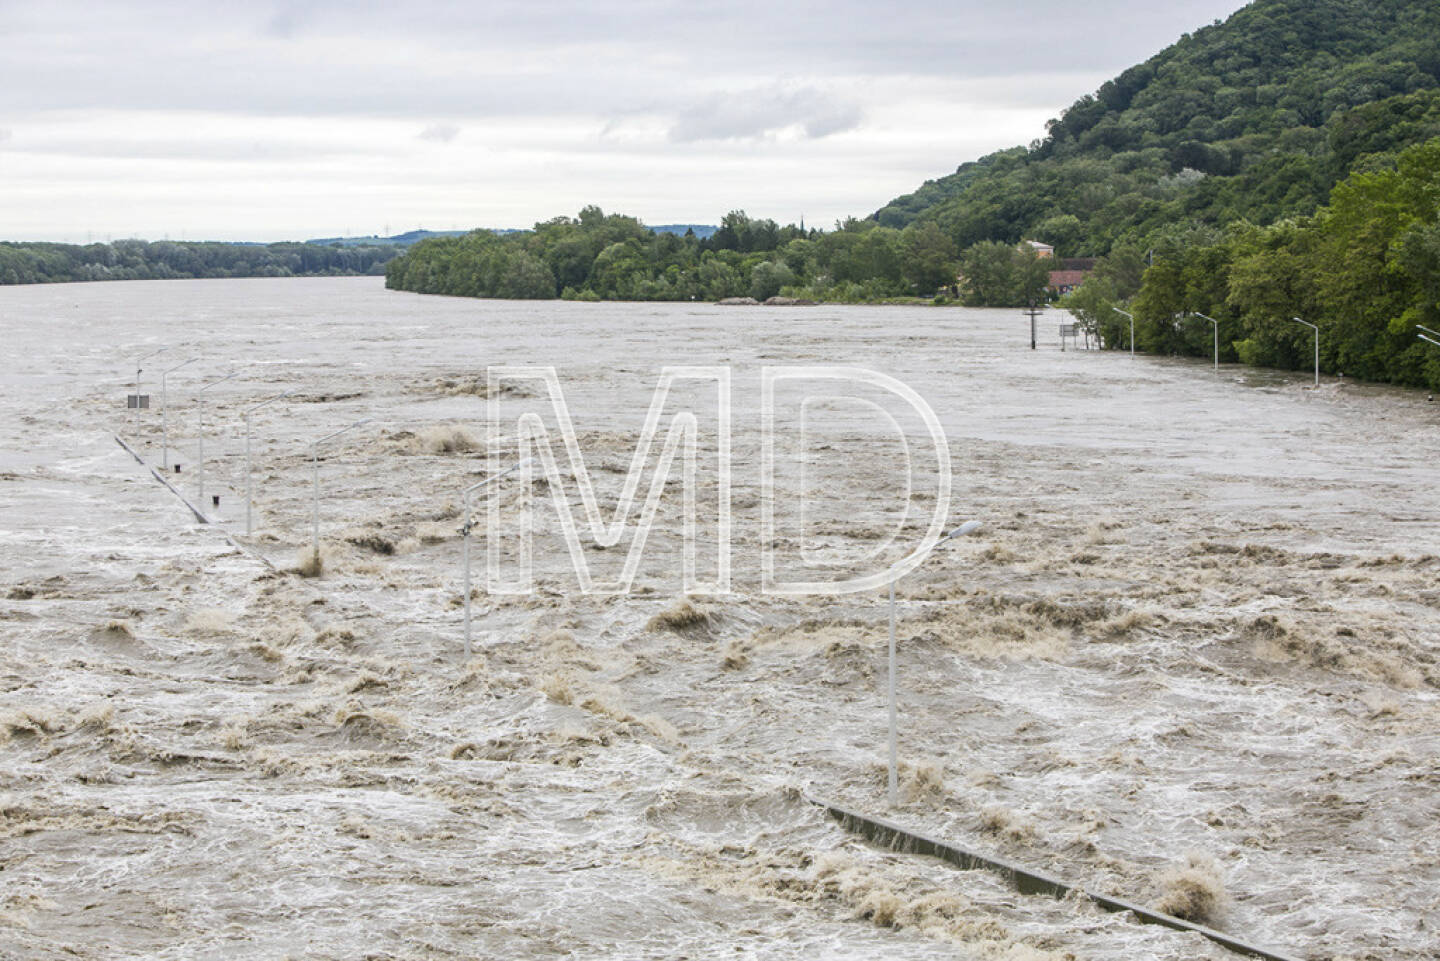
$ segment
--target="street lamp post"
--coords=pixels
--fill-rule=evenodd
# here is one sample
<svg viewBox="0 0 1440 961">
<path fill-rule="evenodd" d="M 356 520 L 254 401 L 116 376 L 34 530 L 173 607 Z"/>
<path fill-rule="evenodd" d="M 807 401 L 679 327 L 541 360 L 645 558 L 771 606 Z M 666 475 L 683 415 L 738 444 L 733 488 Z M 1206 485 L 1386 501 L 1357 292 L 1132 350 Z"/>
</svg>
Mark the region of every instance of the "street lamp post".
<svg viewBox="0 0 1440 961">
<path fill-rule="evenodd" d="M 245 410 L 244 415 L 246 433 L 245 442 L 246 500 L 246 536 L 252 534 L 252 516 L 253 482 L 251 459 L 252 413 L 293 393 L 292 389 L 279 394 L 271 397 Z"/>
<path fill-rule="evenodd" d="M 166 381 L 169 374 L 193 362 L 199 358 L 192 357 L 177 365 L 162 372 L 161 378 L 162 394 L 162 470 L 168 470 L 168 395 Z"/>
<path fill-rule="evenodd" d="M 1122 314 L 1128 318 L 1130 323 L 1130 353 L 1133 358 L 1134 355 L 1135 344 L 1134 333 L 1134 319 L 1132 314 L 1117 307 L 1112 306 L 1112 310 Z"/>
<path fill-rule="evenodd" d="M 1306 326 L 1311 328 L 1314 332 L 1314 386 L 1319 387 L 1319 330 L 1318 325 L 1305 321 L 1297 317 L 1291 317 L 1292 320 Z"/>
<path fill-rule="evenodd" d="M 1195 315 L 1212 323 L 1214 334 L 1214 369 L 1218 374 L 1218 321 L 1203 314 L 1195 311 Z"/>
<path fill-rule="evenodd" d="M 472 655 L 471 626 L 471 570 L 470 533 L 472 528 L 471 519 L 471 497 L 474 492 L 518 470 L 529 467 L 533 462 L 533 458 L 525 458 L 506 469 L 468 487 L 463 491 L 464 511 L 464 518 L 460 533 L 462 537 L 464 572 L 463 588 L 464 624 L 464 651 L 467 662 Z"/>
<path fill-rule="evenodd" d="M 888 698 L 888 713 L 889 717 L 887 794 L 889 807 L 894 810 L 898 805 L 898 749 L 896 679 L 896 623 L 895 582 L 899 579 L 898 575 L 890 581 L 889 590 Z M 956 537 L 974 533 L 982 526 L 978 520 L 970 520 L 947 533 L 926 552 L 926 557 L 943 543 Z"/>
<path fill-rule="evenodd" d="M 143 362 L 148 359 L 166 351 L 168 347 L 163 346 L 138 358 L 136 363 L 134 397 L 135 411 L 133 422 L 134 431 L 138 442 L 140 399 L 140 378 L 143 368 Z"/>
<path fill-rule="evenodd" d="M 369 422 L 371 418 L 365 418 L 324 436 L 311 444 L 312 460 L 312 489 L 313 493 L 312 504 L 313 555 L 318 570 L 320 555 L 319 526 L 319 491 L 318 450 L 320 445 L 331 439 Z"/>
<path fill-rule="evenodd" d="M 197 466 L 198 474 L 198 492 L 199 508 L 203 513 L 205 492 L 204 425 L 203 421 L 205 409 L 204 396 L 206 391 L 237 376 L 240 371 L 233 371 L 225 377 L 201 387 L 197 392 L 199 399 L 198 462 Z"/>
</svg>

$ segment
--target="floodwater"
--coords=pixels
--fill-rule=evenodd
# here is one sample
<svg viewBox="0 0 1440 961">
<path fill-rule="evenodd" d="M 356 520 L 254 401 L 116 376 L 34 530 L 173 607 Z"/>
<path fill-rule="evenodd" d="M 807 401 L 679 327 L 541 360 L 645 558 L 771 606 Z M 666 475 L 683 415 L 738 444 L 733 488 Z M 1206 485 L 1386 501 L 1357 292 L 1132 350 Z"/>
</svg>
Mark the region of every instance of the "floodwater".
<svg viewBox="0 0 1440 961">
<path fill-rule="evenodd" d="M 1051 316 L 1033 353 L 1018 312 L 939 309 L 477 302 L 386 292 L 375 279 L 113 283 L 0 289 L 0 544 L 0 958 L 76 958 L 1228 958 L 1221 946 L 1071 900 L 1020 895 L 995 876 L 872 847 L 831 822 L 807 797 L 830 799 L 1113 896 L 1194 915 L 1235 937 L 1300 959 L 1432 959 L 1440 945 L 1440 558 L 1440 407 L 1417 393 L 1308 376 L 1060 348 Z M 666 488 L 628 593 L 580 592 L 554 499 L 571 505 L 596 579 L 618 577 L 628 544 L 596 544 L 557 435 L 558 483 L 510 474 L 476 496 L 509 528 L 474 531 L 473 656 L 463 653 L 462 490 L 520 456 L 516 418 L 533 409 L 555 428 L 543 387 L 500 390 L 497 425 L 487 426 L 486 365 L 555 366 L 602 513 L 614 510 L 662 367 L 722 365 L 732 374 L 731 590 L 683 597 L 684 504 L 678 481 Z M 900 807 L 886 811 L 886 599 L 883 591 L 787 596 L 765 588 L 761 559 L 773 554 L 779 578 L 880 570 L 918 540 L 941 493 L 924 428 L 893 396 L 843 383 L 776 387 L 774 484 L 764 481 L 763 372 L 807 365 L 865 367 L 914 388 L 944 425 L 953 484 L 943 522 L 980 518 L 979 534 L 948 542 L 899 584 Z M 695 381 L 677 386 L 670 407 L 697 411 L 697 578 L 715 580 L 720 474 L 716 391 Z M 534 528 L 534 590 L 518 595 L 486 591 L 487 548 L 513 574 L 515 530 Z M 253 532 L 246 534 L 245 409 L 290 390 L 252 415 Z M 207 526 L 116 442 L 117 433 L 207 515 Z M 311 532 L 317 478 L 323 573 L 300 576 Z M 140 376 L 152 408 L 127 412 L 137 357 L 166 344 Z M 198 496 L 202 398 L 206 497 Z M 368 417 L 314 451 L 311 442 Z M 908 464 L 914 510 L 902 511 Z"/>
</svg>

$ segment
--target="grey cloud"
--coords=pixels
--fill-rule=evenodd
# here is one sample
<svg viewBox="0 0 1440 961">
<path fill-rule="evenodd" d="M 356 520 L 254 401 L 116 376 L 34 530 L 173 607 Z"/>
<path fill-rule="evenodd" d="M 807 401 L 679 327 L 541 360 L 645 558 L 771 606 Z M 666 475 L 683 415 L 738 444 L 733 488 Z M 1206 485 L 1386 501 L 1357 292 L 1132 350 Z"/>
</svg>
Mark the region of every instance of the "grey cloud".
<svg viewBox="0 0 1440 961">
<path fill-rule="evenodd" d="M 15 145 L 8 149 L 17 154 L 98 158 L 117 160 L 187 160 L 217 163 L 263 163 L 308 161 L 347 155 L 371 156 L 395 152 L 369 144 L 357 146 L 326 145 L 284 140 L 221 140 L 68 138 L 28 139 L 22 145 Z M 5 140 L 0 130 L 0 141 Z"/>
<path fill-rule="evenodd" d="M 517 224 L 590 202 L 668 221 L 702 219 L 704 210 L 783 208 L 803 193 L 812 220 L 870 209 L 959 162 L 1027 138 L 947 124 L 944 104 L 991 106 L 1009 124 L 1007 105 L 1038 103 L 1052 115 L 1115 73 L 1190 31 L 1239 8 L 1245 0 L 1185 0 L 1135 7 L 1132 0 L 1026 0 L 1002 5 L 990 0 L 829 0 L 821 5 L 785 0 L 635 0 L 625 3 L 561 0 L 411 0 L 402 5 L 344 0 L 106 0 L 0 0 L 0 122 L 14 134 L 0 143 L 7 179 L 47 188 L 7 194 L 6 222 L 47 231 L 66 221 L 131 230 L 137 184 L 149 191 L 148 217 L 171 225 L 188 220 L 229 235 L 274 236 L 273 226 L 351 215 L 359 192 L 390 217 L 433 216 L 504 177 L 505 191 L 485 190 L 483 223 Z M 415 138 L 440 133 L 441 121 L 464 129 L 449 148 Z M 451 173 L 453 153 L 474 148 L 478 162 Z M 754 143 L 782 130 L 799 132 L 807 142 Z M 242 188 L 254 204 L 216 202 Z M 825 162 L 775 163 L 788 152 Z M 838 139 L 864 120 L 870 129 Z M 433 166 L 407 179 L 412 164 Z"/>
<path fill-rule="evenodd" d="M 861 112 L 858 106 L 814 88 L 769 87 L 734 93 L 714 94 L 683 110 L 669 131 L 670 141 L 679 142 L 760 138 L 791 127 L 799 127 L 807 137 L 819 138 L 856 128 L 861 120 Z"/>
<path fill-rule="evenodd" d="M 265 24 L 262 31 L 264 35 L 281 39 L 289 39 L 295 36 L 298 26 L 298 19 L 294 11 L 290 9 L 280 9 Z"/>
<path fill-rule="evenodd" d="M 836 0 L 819 15 L 810 5 L 758 0 L 704 6 L 667 0 L 604 6 L 572 0 L 492 0 L 479 4 L 413 0 L 399 17 L 390 7 L 333 0 L 293 0 L 257 10 L 245 5 L 119 0 L 99 7 L 55 0 L 17 5 L 19 12 L 3 29 L 7 55 L 0 59 L 0 108 L 14 117 L 57 109 L 198 110 L 266 115 L 472 118 L 509 115 L 613 115 L 642 107 L 669 111 L 691 98 L 676 133 L 748 125 L 730 106 L 694 103 L 697 86 L 752 85 L 781 73 L 823 84 L 827 79 L 915 75 L 1024 78 L 1037 72 L 1108 76 L 1179 36 L 1241 6 L 1241 0 L 1187 0 L 1138 8 L 1120 0 L 1095 0 L 1079 14 L 1070 0 L 1033 0 L 1000 6 L 988 0 L 899 0 L 892 5 Z M 841 113 L 815 118 L 814 137 L 855 125 L 859 118 Z M 1059 22 L 1066 28 L 1065 43 L 1044 42 Z M 1057 110 L 1087 91 L 1079 89 L 1062 94 Z M 511 63 L 559 65 L 514 71 Z M 682 56 L 701 49 L 688 64 Z"/>
<path fill-rule="evenodd" d="M 1102 71 L 1069 70 L 1064 72 L 1036 72 L 1022 78 L 998 77 L 968 79 L 957 85 L 958 95 L 969 104 L 998 109 L 1048 109 L 1057 113 L 1085 94 L 1092 92 L 1111 75 Z"/>
<path fill-rule="evenodd" d="M 173 58 L 163 49 L 140 49 L 119 69 L 102 50 L 68 55 L 63 46 L 29 45 L 0 57 L 0 111 L 16 118 L 56 111 L 108 110 L 191 111 L 269 116 L 405 118 L 445 115 L 458 118 L 536 116 L 595 116 L 623 103 L 637 103 L 654 97 L 654 79 L 622 65 L 589 75 L 553 73 L 523 76 L 487 66 L 483 55 L 462 63 L 423 60 L 383 62 L 369 47 L 357 47 L 355 59 L 325 61 L 294 56 L 298 48 L 287 43 L 285 51 L 230 48 L 197 52 L 188 50 Z"/>
<path fill-rule="evenodd" d="M 770 0 L 731 0 L 723 4 L 700 5 L 686 0 L 651 0 L 619 4 L 600 4 L 575 0 L 488 0 L 484 3 L 457 3 L 446 0 L 414 0 L 406 6 L 403 32 L 470 48 L 494 45 L 503 50 L 564 47 L 570 56 L 582 51 L 620 50 L 625 58 L 643 58 L 659 50 L 704 49 L 696 64 L 708 70 L 749 72 L 780 64 L 792 72 L 834 69 L 890 74 L 907 72 L 967 76 L 1026 73 L 1030 71 L 1125 66 L 1179 37 L 1241 8 L 1245 0 L 1175 0 L 1171 3 L 1137 7 L 1132 0 L 1094 0 L 1078 8 L 1072 0 L 1029 0 L 1001 5 L 989 0 L 898 0 L 882 5 L 869 0 L 831 0 L 818 11 L 812 4 Z M 318 34 L 378 32 L 382 37 L 394 30 L 387 8 L 358 6 L 348 0 L 292 0 L 277 17 L 304 18 L 306 31 Z M 1050 42 L 1057 29 L 1063 31 L 1063 43 Z"/>
<path fill-rule="evenodd" d="M 437 123 L 428 126 L 418 134 L 418 139 L 432 142 L 445 143 L 453 142 L 460 132 L 460 128 L 454 124 L 446 123 Z"/>
<path fill-rule="evenodd" d="M 0 143 L 3 143 L 12 138 L 12 131 L 6 128 L 0 128 Z"/>
</svg>

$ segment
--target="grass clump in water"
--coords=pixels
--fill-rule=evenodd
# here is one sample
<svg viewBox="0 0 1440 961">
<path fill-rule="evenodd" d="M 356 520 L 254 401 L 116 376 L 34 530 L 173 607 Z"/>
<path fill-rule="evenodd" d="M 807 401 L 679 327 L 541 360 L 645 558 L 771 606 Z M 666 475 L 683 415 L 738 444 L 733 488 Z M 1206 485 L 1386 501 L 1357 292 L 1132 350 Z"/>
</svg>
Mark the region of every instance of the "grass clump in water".
<svg viewBox="0 0 1440 961">
<path fill-rule="evenodd" d="M 469 430 L 457 424 L 444 424 L 427 427 L 418 435 L 418 443 L 424 452 L 434 454 L 443 454 L 473 451 L 479 447 L 479 441 Z"/>
<path fill-rule="evenodd" d="M 1156 910 L 1194 923 L 1211 924 L 1219 919 L 1227 902 L 1225 887 L 1217 862 L 1210 856 L 1198 853 L 1189 853 L 1183 867 L 1166 871 L 1157 879 L 1162 893 L 1155 906 Z"/>
<path fill-rule="evenodd" d="M 647 629 L 656 631 L 665 630 L 676 632 L 699 629 L 707 629 L 714 625 L 719 619 L 717 612 L 705 605 L 692 602 L 688 597 L 673 606 L 654 615 L 647 624 Z"/>
</svg>

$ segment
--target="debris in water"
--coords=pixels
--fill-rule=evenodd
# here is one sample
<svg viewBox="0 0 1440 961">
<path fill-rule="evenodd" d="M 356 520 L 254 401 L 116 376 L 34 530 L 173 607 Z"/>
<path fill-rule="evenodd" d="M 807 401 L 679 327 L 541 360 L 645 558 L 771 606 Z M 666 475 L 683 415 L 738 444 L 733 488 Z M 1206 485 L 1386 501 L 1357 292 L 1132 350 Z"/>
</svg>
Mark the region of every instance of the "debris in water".
<svg viewBox="0 0 1440 961">
<path fill-rule="evenodd" d="M 312 578 L 321 576 L 325 567 L 322 551 L 312 546 L 301 549 L 295 570 L 301 577 Z"/>
<path fill-rule="evenodd" d="M 1215 859 L 1207 854 L 1193 852 L 1187 855 L 1185 866 L 1164 871 L 1157 879 L 1161 894 L 1155 905 L 1156 910 L 1188 921 L 1214 926 L 1227 906 L 1227 895 L 1219 866 Z"/>
</svg>

